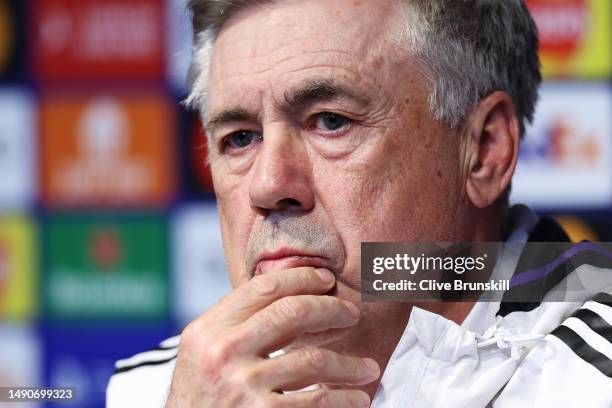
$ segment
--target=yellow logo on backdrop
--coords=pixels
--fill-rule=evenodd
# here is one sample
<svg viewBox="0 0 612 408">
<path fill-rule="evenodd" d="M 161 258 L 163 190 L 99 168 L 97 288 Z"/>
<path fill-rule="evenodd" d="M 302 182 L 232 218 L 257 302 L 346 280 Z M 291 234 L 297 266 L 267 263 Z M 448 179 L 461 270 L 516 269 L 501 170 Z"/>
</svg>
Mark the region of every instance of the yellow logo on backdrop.
<svg viewBox="0 0 612 408">
<path fill-rule="evenodd" d="M 612 71 L 612 31 L 609 27 L 612 13 L 612 2 L 608 0 L 526 0 L 538 27 L 540 42 L 540 55 L 543 73 L 546 78 L 575 77 L 595 78 L 611 76 Z"/>
<path fill-rule="evenodd" d="M 5 0 L 0 0 L 0 72 L 4 71 L 11 53 L 14 45 L 13 27 L 12 14 Z"/>
<path fill-rule="evenodd" d="M 37 263 L 35 237 L 35 231 L 32 221 L 23 217 L 1 217 L 0 222 L 0 318 L 21 319 L 32 317 L 36 312 L 38 305 L 38 298 L 37 281 L 35 272 Z"/>
</svg>

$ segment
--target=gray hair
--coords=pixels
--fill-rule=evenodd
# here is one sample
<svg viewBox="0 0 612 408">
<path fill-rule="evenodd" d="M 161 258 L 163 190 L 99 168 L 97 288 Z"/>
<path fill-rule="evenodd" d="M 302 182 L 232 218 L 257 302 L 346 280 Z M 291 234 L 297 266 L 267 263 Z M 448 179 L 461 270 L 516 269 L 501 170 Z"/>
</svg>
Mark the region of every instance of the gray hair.
<svg viewBox="0 0 612 408">
<path fill-rule="evenodd" d="M 461 124 L 472 109 L 487 95 L 498 90 L 508 92 L 516 108 L 522 135 L 526 124 L 532 121 L 541 81 L 537 29 L 523 0 L 396 0 L 405 16 L 406 22 L 403 37 L 410 51 L 428 69 L 431 92 L 429 102 L 431 112 L 434 119 L 455 128 Z M 262 0 L 189 0 L 188 6 L 191 12 L 194 37 L 194 52 L 188 80 L 192 89 L 185 103 L 199 109 L 202 115 L 206 118 L 208 69 L 214 41 L 225 21 L 242 8 L 268 1 Z"/>
</svg>

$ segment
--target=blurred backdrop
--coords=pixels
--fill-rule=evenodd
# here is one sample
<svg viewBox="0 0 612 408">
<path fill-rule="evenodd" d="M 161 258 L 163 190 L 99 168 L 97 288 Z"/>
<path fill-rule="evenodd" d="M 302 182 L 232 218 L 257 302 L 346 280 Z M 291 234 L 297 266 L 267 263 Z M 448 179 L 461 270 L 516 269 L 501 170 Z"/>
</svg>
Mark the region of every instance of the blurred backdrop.
<svg viewBox="0 0 612 408">
<path fill-rule="evenodd" d="M 216 301 L 230 288 L 226 274 L 210 174 L 204 163 L 207 152 L 197 115 L 184 110 L 179 103 L 186 96 L 185 78 L 191 50 L 191 34 L 183 0 L 0 0 L 0 386 L 15 385 L 77 386 L 78 407 L 103 407 L 105 387 L 115 360 L 155 346 L 158 341 L 180 332 L 183 326 Z M 536 117 L 523 144 L 511 201 L 528 203 L 540 212 L 555 216 L 570 230 L 573 239 L 612 241 L 612 37 L 610 26 L 612 2 L 608 0 L 527 0 L 540 30 L 545 80 Z"/>
</svg>

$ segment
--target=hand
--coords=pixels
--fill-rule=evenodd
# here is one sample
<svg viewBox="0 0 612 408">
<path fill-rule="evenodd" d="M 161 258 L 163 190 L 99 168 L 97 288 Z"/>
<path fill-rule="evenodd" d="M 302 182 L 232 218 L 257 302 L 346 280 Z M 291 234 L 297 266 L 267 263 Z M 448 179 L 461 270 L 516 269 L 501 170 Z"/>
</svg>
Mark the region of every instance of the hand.
<svg viewBox="0 0 612 408">
<path fill-rule="evenodd" d="M 285 346 L 303 334 L 350 327 L 359 320 L 359 310 L 353 303 L 331 296 L 322 295 L 334 286 L 334 275 L 328 270 L 302 267 L 259 275 L 237 288 L 187 326 L 182 334 L 174 373 L 166 407 L 271 407 L 369 407 L 369 395 L 358 389 L 323 389 L 283 394 L 282 391 L 298 390 L 315 383 L 362 385 L 376 380 L 381 373 L 375 360 L 344 355 L 313 346 L 305 346 L 274 358 L 268 358 L 268 354 Z"/>
</svg>

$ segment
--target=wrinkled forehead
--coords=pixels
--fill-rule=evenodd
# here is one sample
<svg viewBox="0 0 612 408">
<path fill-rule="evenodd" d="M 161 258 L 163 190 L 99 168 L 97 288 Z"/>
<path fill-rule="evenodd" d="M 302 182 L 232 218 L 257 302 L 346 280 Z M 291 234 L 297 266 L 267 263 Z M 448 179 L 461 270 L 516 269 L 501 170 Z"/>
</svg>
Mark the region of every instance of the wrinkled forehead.
<svg viewBox="0 0 612 408">
<path fill-rule="evenodd" d="M 219 96 L 229 92 L 232 86 L 253 86 L 261 82 L 269 81 L 271 74 L 282 72 L 286 75 L 302 72 L 307 68 L 333 70 L 339 67 L 347 73 L 351 71 L 358 76 L 367 65 L 373 55 L 391 55 L 397 53 L 395 49 L 399 47 L 403 30 L 401 15 L 394 0 L 351 1 L 347 0 L 287 0 L 249 6 L 236 13 L 224 24 L 213 46 L 208 81 L 209 96 L 214 96 L 213 105 Z"/>
<path fill-rule="evenodd" d="M 313 40 L 319 46 L 323 38 L 351 40 L 357 46 L 372 45 L 373 36 L 377 36 L 382 32 L 388 32 L 395 18 L 399 17 L 399 9 L 393 0 L 286 0 L 272 2 L 254 3 L 237 12 L 224 23 L 216 42 L 218 46 L 225 46 L 226 42 L 240 48 L 246 56 L 261 55 L 271 51 L 289 41 L 302 39 Z M 244 42 L 248 42 L 248 47 L 244 47 Z M 276 35 L 282 32 L 282 36 Z"/>
</svg>

